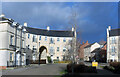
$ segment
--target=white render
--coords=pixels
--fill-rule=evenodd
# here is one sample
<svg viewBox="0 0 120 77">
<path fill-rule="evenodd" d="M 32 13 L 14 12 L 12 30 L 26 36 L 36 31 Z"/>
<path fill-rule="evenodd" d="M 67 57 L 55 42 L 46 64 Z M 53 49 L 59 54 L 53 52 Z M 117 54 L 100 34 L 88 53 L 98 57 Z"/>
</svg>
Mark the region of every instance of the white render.
<svg viewBox="0 0 120 77">
<path fill-rule="evenodd" d="M 120 45 L 119 40 L 120 36 L 110 36 L 111 27 L 110 25 L 107 29 L 107 62 L 114 61 L 112 62 L 116 61 L 119 62 L 120 61 L 119 58 L 119 53 L 120 47 L 119 49 Z M 112 52 L 112 47 L 115 47 L 115 52 Z M 112 43 L 112 39 L 115 39 L 115 43 Z"/>
<path fill-rule="evenodd" d="M 42 56 L 43 54 L 46 55 L 44 58 L 43 56 L 40 58 L 44 59 L 48 59 L 47 58 L 46 56 L 51 56 L 49 51 L 51 46 L 52 48 L 53 46 L 54 52 L 53 59 L 57 59 L 58 56 L 59 58 L 59 60 L 63 60 L 63 56 L 65 53 L 64 51 L 63 53 L 63 48 L 66 47 L 67 43 L 68 45 L 69 40 L 72 40 L 73 37 L 57 37 L 44 36 L 40 35 L 35 35 L 37 40 L 37 42 L 32 42 L 32 38 L 34 34 L 26 33 L 26 46 L 30 45 L 29 49 L 30 47 L 31 51 L 34 45 L 35 46 L 37 50 L 36 53 L 37 51 L 37 55 L 36 60 L 38 60 L 39 56 L 38 58 L 39 54 L 39 48 L 43 46 L 47 48 L 47 52 L 46 50 L 42 52 Z M 54 44 L 50 44 L 50 38 L 53 38 L 54 40 Z M 28 40 L 28 34 L 30 34 L 30 38 Z M 66 42 L 63 42 L 63 39 L 65 38 L 66 40 Z M 57 47 L 61 48 L 59 49 L 61 50 L 57 51 Z M 45 41 L 45 37 L 47 37 L 47 41 Z M 61 41 L 57 41 L 57 38 L 61 39 L 59 40 Z M 39 37 L 41 36 L 41 40 L 39 40 Z M 39 47 L 39 43 L 40 41 L 40 45 Z"/>
<path fill-rule="evenodd" d="M 14 25 L 13 24 L 12 20 L 8 21 L 10 19 L 7 19 L 3 21 L 0 21 L 0 66 L 14 66 L 15 64 L 15 53 L 16 55 L 16 65 L 20 66 L 18 65 L 21 65 L 19 64 L 26 65 L 26 61 L 27 59 L 32 60 L 39 60 L 39 55 L 40 51 L 38 50 L 42 47 L 44 47 L 47 49 L 44 49 L 41 55 L 41 59 L 45 59 L 46 61 L 46 63 L 48 63 L 47 58 L 47 56 L 51 56 L 52 58 L 54 61 L 54 59 L 58 59 L 58 56 L 60 61 L 63 60 L 64 54 L 65 56 L 65 51 L 62 50 L 68 47 L 65 46 L 76 37 L 59 37 L 49 36 L 38 35 L 32 34 L 28 32 L 26 32 L 25 27 L 27 27 L 27 23 L 24 23 L 22 33 L 22 44 L 21 43 L 21 31 L 20 26 L 21 28 L 20 24 L 17 28 L 17 44 L 15 48 L 15 38 L 16 40 L 15 36 L 16 32 L 15 34 L 16 29 Z M 50 51 L 50 49 L 52 46 L 54 50 L 53 56 L 52 57 Z M 51 44 L 50 41 L 51 37 L 52 38 L 54 39 L 54 43 Z M 36 41 L 35 42 L 31 41 L 33 40 L 33 36 L 35 36 Z M 36 49 L 34 53 L 32 53 L 33 51 L 33 46 Z M 48 25 L 47 30 L 50 30 L 50 28 Z M 59 47 L 59 51 L 57 51 L 57 47 Z M 61 41 L 57 41 L 58 37 L 60 40 Z M 67 42 L 63 42 L 64 38 L 66 41 Z M 28 39 L 28 35 L 29 33 L 30 37 Z M 39 37 L 41 36 L 41 40 L 39 40 Z M 74 31 L 73 27 L 71 31 Z M 22 59 L 20 62 L 20 56 L 21 56 L 21 60 Z M 11 37 L 12 39 L 12 44 L 11 41 Z M 29 44 L 29 48 L 28 50 L 28 46 Z M 20 50 L 21 51 L 21 55 L 20 54 Z M 47 40 L 44 39 L 47 38 Z M 21 45 L 22 46 L 22 50 L 21 47 Z M 75 31 L 74 33 L 76 34 Z M 15 50 L 16 47 L 16 52 Z"/>
<path fill-rule="evenodd" d="M 91 52 L 97 48 L 100 48 L 101 45 L 96 42 L 95 43 L 90 46 L 91 47 L 84 48 L 84 61 L 89 61 L 90 59 L 88 58 L 92 56 Z"/>
<path fill-rule="evenodd" d="M 15 27 L 13 25 L 9 25 L 12 24 L 8 21 L 0 21 L 0 66 L 13 66 L 15 62 L 15 52 L 13 47 L 11 47 L 15 45 Z M 20 29 L 17 29 L 17 43 L 16 47 L 17 45 L 16 52 L 18 52 L 20 48 L 20 41 L 21 35 L 20 37 L 21 33 Z M 13 38 L 12 45 L 10 45 L 10 38 L 12 34 Z M 22 38 L 23 41 L 25 41 L 25 34 L 26 33 L 22 32 L 23 37 Z M 10 59 L 10 53 L 12 53 L 11 62 Z M 25 42 L 23 45 L 23 48 L 25 48 Z"/>
</svg>

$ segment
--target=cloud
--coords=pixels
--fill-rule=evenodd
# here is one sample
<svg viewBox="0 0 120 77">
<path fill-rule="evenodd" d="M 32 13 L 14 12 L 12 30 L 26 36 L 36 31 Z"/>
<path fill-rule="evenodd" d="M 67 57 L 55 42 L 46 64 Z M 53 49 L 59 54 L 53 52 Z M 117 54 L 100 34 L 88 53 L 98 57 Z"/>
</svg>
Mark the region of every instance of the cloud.
<svg viewBox="0 0 120 77">
<path fill-rule="evenodd" d="M 17 21 L 21 23 L 22 25 L 24 22 L 28 22 L 28 25 L 32 27 L 42 28 L 46 28 L 46 26 L 50 26 L 51 29 L 62 30 L 71 30 L 72 25 L 68 24 L 74 21 L 71 21 L 71 16 L 74 11 L 78 12 L 77 13 L 77 29 L 78 33 L 80 30 L 82 33 L 82 39 L 93 41 L 102 39 L 106 39 L 106 35 L 105 37 L 106 32 L 106 28 L 109 24 L 110 25 L 114 28 L 117 28 L 118 24 L 117 16 L 118 14 L 117 10 L 118 8 L 118 4 L 113 2 L 102 2 L 94 3 L 96 2 L 91 3 L 87 2 L 69 2 L 71 3 L 60 2 L 56 3 L 58 2 L 49 3 L 45 2 L 26 2 L 19 2 L 21 3 L 14 2 L 8 3 L 10 2 L 7 2 L 3 3 L 3 12 L 6 16 L 7 17 L 12 18 Z M 80 35 L 77 36 L 80 37 Z"/>
</svg>

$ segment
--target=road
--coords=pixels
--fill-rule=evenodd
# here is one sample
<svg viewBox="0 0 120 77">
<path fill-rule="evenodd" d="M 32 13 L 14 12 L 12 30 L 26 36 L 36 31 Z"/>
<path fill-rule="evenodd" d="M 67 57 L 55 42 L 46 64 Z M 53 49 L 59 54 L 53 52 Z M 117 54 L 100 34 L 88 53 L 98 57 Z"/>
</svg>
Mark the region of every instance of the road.
<svg viewBox="0 0 120 77">
<path fill-rule="evenodd" d="M 60 75 L 60 72 L 65 69 L 67 64 L 48 64 L 46 65 L 40 65 L 42 66 L 37 65 L 33 65 L 29 67 L 16 69 L 10 70 L 4 70 L 2 71 L 2 75 Z"/>
</svg>

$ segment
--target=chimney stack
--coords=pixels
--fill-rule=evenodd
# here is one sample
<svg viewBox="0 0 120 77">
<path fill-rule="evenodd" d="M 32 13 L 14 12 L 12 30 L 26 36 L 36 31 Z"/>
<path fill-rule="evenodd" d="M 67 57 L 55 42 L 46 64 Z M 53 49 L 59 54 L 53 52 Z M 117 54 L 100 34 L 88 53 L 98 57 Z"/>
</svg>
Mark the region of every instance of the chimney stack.
<svg viewBox="0 0 120 77">
<path fill-rule="evenodd" d="M 84 42 L 81 43 L 84 44 Z"/>
<path fill-rule="evenodd" d="M 1 14 L 0 17 L 5 17 L 5 15 L 3 14 Z"/>
<path fill-rule="evenodd" d="M 72 31 L 74 31 L 74 27 L 72 27 Z"/>
<path fill-rule="evenodd" d="M 111 30 L 111 26 L 110 27 L 109 25 L 108 30 Z"/>
<path fill-rule="evenodd" d="M 48 32 L 50 29 L 50 27 L 48 25 L 47 28 Z"/>
<path fill-rule="evenodd" d="M 25 21 L 24 26 L 27 27 L 27 23 Z"/>
</svg>

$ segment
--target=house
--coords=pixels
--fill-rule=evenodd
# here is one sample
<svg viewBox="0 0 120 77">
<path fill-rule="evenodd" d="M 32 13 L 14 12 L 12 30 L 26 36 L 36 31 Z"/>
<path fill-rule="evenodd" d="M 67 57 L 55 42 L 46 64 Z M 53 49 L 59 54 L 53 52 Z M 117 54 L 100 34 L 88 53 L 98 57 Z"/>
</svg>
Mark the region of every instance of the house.
<svg viewBox="0 0 120 77">
<path fill-rule="evenodd" d="M 96 42 L 94 43 L 93 43 L 89 45 L 88 44 L 85 48 L 84 46 L 84 61 L 92 61 L 92 56 L 93 58 L 94 54 L 90 53 L 97 48 L 100 48 L 100 44 Z"/>
<path fill-rule="evenodd" d="M 111 29 L 111 27 L 110 25 L 107 29 L 107 62 L 117 62 L 115 61 L 120 62 L 120 29 Z"/>
<path fill-rule="evenodd" d="M 72 30 L 68 31 L 52 30 L 51 31 L 49 26 L 47 26 L 47 29 L 42 29 L 29 27 L 25 22 L 23 26 L 14 20 L 6 17 L 2 15 L 0 18 L 0 68 L 4 69 L 8 66 L 19 66 L 29 64 L 30 62 L 31 61 L 35 63 L 40 63 L 42 61 L 44 63 L 48 63 L 47 58 L 47 56 L 50 56 L 53 60 L 57 59 L 58 60 L 64 60 L 64 56 L 66 51 L 68 50 L 66 46 L 69 42 L 75 40 L 76 38 L 76 32 L 75 28 L 72 28 Z"/>
<path fill-rule="evenodd" d="M 90 53 L 94 54 L 94 56 L 92 58 L 98 62 L 106 62 L 107 58 L 107 53 L 106 55 L 107 51 L 107 43 L 100 44 L 103 45 L 99 48 L 97 48 Z"/>
<path fill-rule="evenodd" d="M 87 40 L 85 44 L 84 41 L 80 46 L 79 51 L 78 49 L 79 55 L 80 60 L 84 60 L 84 47 L 85 47 L 90 44 L 88 42 Z"/>
</svg>

